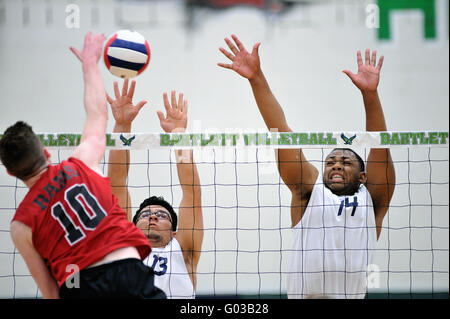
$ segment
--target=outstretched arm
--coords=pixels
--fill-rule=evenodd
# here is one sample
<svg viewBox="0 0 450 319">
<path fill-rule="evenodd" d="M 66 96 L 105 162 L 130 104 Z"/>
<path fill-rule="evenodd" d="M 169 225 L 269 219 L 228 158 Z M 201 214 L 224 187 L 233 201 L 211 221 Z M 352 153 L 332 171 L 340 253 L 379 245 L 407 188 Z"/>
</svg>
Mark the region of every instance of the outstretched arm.
<svg viewBox="0 0 450 319">
<path fill-rule="evenodd" d="M 114 81 L 114 92 L 116 100 L 114 100 L 106 93 L 106 97 L 111 107 L 112 112 L 115 122 L 113 133 L 128 133 L 131 131 L 132 123 L 142 107 L 148 102 L 144 101 L 141 101 L 135 106 L 132 101 L 135 89 L 136 82 L 132 81 L 129 90 L 128 87 L 129 78 L 126 78 L 123 83 L 122 92 L 119 91 L 118 82 Z M 127 212 L 128 221 L 132 221 L 132 216 L 131 201 L 128 189 L 126 185 L 129 169 L 130 155 L 129 150 L 110 150 L 109 155 L 108 174 L 113 192 L 118 198 L 120 206 Z"/>
<path fill-rule="evenodd" d="M 283 111 L 281 107 L 272 92 L 260 66 L 259 50 L 260 42 L 254 45 L 251 53 L 248 52 L 238 38 L 232 34 L 232 38 L 237 45 L 233 44 L 231 40 L 225 37 L 225 41 L 231 52 L 227 51 L 222 47 L 218 49 L 232 62 L 231 64 L 219 63 L 217 64 L 224 68 L 233 70 L 243 77 L 249 80 L 259 110 L 268 129 L 277 129 L 278 131 L 285 132 L 291 131 L 288 125 Z"/>
<path fill-rule="evenodd" d="M 364 63 L 360 51 L 357 52 L 358 73 L 354 74 L 348 70 L 342 71 L 348 75 L 357 88 L 361 91 L 364 103 L 366 118 L 366 131 L 386 131 L 387 129 L 383 111 L 377 90 L 379 82 L 380 73 L 385 56 L 381 56 L 377 66 L 376 50 L 370 54 L 369 48 L 365 52 L 365 61 Z M 377 236 L 379 237 L 381 230 L 383 219 L 387 212 L 395 187 L 395 172 L 393 163 L 389 149 L 371 149 L 367 161 L 367 187 L 373 200 L 377 230 Z"/>
<path fill-rule="evenodd" d="M 85 37 L 83 49 L 81 53 L 76 49 L 72 47 L 70 49 L 78 58 L 82 63 L 84 83 L 84 103 L 86 114 L 86 119 L 80 143 L 73 153 L 72 156 L 84 162 L 87 166 L 101 174 L 99 164 L 103 156 L 106 145 L 106 140 L 105 135 L 108 117 L 108 113 L 106 105 L 105 92 L 102 78 L 98 66 L 98 62 L 101 56 L 103 43 L 106 37 L 102 34 L 91 35 L 89 31 Z"/>
<path fill-rule="evenodd" d="M 200 181 L 196 165 L 193 160 L 193 150 L 175 150 L 178 175 L 182 190 L 182 198 L 179 209 L 178 216 L 178 229 L 176 237 L 182 249 L 185 262 L 194 287 L 196 287 L 196 270 L 200 256 L 203 238 L 203 222 L 201 196 L 201 188 Z M 186 100 L 183 100 L 183 95 L 181 92 L 177 102 L 176 95 L 176 91 L 171 91 L 171 101 L 170 103 L 166 92 L 163 96 L 166 113 L 166 117 L 162 111 L 157 111 L 161 126 L 166 133 L 181 133 L 185 132 L 187 125 L 187 119 L 188 105 Z"/>
<path fill-rule="evenodd" d="M 292 131 L 288 125 L 283 110 L 273 94 L 263 73 L 260 66 L 259 50 L 260 42 L 254 45 L 251 53 L 247 52 L 244 46 L 236 36 L 232 35 L 235 45 L 226 37 L 225 41 L 231 53 L 223 48 L 218 49 L 232 62 L 231 64 L 219 63 L 217 64 L 224 68 L 233 70 L 243 77 L 248 79 L 252 89 L 257 105 L 266 125 L 269 130 L 276 130 L 280 132 L 290 132 Z M 296 225 L 300 220 L 303 214 L 316 179 L 318 175 L 317 169 L 310 163 L 306 159 L 301 149 L 281 149 L 277 151 L 277 159 L 280 175 L 286 185 L 292 191 L 292 207 L 291 211 L 292 219 L 292 226 Z"/>
</svg>

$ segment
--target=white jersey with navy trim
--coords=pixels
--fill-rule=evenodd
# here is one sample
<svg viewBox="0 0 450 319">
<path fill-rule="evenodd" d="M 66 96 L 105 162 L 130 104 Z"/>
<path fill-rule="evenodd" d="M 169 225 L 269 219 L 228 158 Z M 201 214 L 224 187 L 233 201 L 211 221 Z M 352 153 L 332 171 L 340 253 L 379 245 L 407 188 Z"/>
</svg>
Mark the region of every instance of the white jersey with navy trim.
<svg viewBox="0 0 450 319">
<path fill-rule="evenodd" d="M 161 248 L 152 247 L 152 252 L 144 261 L 145 264 L 153 269 L 155 274 L 154 281 L 155 286 L 164 291 L 169 299 L 191 299 L 195 298 L 195 291 L 187 270 L 180 244 L 178 242 L 174 237 L 165 247 Z"/>
<path fill-rule="evenodd" d="M 372 262 L 373 250 L 377 242 L 375 218 L 372 200 L 366 187 L 362 184 L 356 194 L 349 196 L 338 196 L 334 194 L 324 184 L 320 173 L 313 189 L 308 205 L 300 222 L 293 227 L 293 249 L 291 254 L 287 279 L 287 292 L 289 298 L 364 298 L 366 294 L 368 267 Z"/>
</svg>

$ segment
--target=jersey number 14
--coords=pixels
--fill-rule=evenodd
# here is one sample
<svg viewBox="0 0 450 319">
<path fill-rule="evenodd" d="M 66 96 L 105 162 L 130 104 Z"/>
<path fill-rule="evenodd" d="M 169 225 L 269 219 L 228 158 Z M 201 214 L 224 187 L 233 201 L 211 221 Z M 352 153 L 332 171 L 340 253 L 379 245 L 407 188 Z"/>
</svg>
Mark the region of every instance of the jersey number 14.
<svg viewBox="0 0 450 319">
<path fill-rule="evenodd" d="M 348 207 L 353 207 L 352 211 L 351 216 L 354 216 L 356 209 L 358 205 L 358 200 L 357 196 L 354 196 L 353 202 L 350 203 L 348 197 L 345 198 L 345 200 L 342 200 L 339 208 L 338 215 L 336 216 L 340 216 L 342 213 L 344 207 L 344 205 L 346 209 Z"/>
</svg>

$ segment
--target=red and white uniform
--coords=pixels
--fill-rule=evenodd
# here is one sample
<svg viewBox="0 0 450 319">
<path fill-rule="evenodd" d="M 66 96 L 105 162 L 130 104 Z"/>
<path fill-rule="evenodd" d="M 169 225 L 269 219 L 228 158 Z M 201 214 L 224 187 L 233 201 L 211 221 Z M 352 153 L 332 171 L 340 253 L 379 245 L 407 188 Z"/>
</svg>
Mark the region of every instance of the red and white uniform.
<svg viewBox="0 0 450 319">
<path fill-rule="evenodd" d="M 42 176 L 31 188 L 19 206 L 13 219 L 23 223 L 31 228 L 33 245 L 45 261 L 53 276 L 61 287 L 69 275 L 73 275 L 73 264 L 81 270 L 99 261 L 108 254 L 117 249 L 131 246 L 136 247 L 142 259 L 146 258 L 151 251 L 150 243 L 143 233 L 133 224 L 127 220 L 126 214 L 119 205 L 117 197 L 112 194 L 109 178 L 104 177 L 95 172 L 78 159 L 72 157 L 57 165 L 50 165 L 47 170 Z"/>
</svg>

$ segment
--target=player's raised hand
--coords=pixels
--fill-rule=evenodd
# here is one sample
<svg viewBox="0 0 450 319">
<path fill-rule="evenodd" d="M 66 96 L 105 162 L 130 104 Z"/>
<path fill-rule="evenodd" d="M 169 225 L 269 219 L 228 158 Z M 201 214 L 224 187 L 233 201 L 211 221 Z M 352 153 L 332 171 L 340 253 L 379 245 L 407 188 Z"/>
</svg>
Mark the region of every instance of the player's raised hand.
<svg viewBox="0 0 450 319">
<path fill-rule="evenodd" d="M 377 65 L 377 53 L 375 50 L 370 53 L 370 49 L 366 49 L 365 54 L 365 59 L 364 63 L 360 51 L 357 51 L 357 56 L 358 72 L 359 73 L 355 74 L 348 70 L 343 71 L 362 92 L 372 92 L 376 91 L 379 83 L 380 73 L 384 60 L 384 56 L 381 56 Z"/>
<path fill-rule="evenodd" d="M 136 85 L 136 81 L 132 80 L 131 84 L 129 89 L 128 86 L 129 79 L 125 78 L 122 89 L 122 92 L 119 91 L 118 82 L 114 80 L 114 86 L 115 100 L 106 93 L 107 100 L 111 107 L 112 113 L 117 125 L 130 125 L 142 108 L 147 102 L 146 100 L 141 101 L 135 105 L 133 103 L 133 97 Z"/>
<path fill-rule="evenodd" d="M 236 35 L 232 34 L 232 39 L 234 40 L 235 44 L 229 39 L 225 38 L 226 43 L 231 52 L 228 51 L 221 47 L 218 49 L 232 62 L 231 64 L 219 63 L 218 62 L 218 66 L 225 68 L 234 70 L 236 72 L 240 75 L 250 80 L 259 74 L 260 70 L 260 60 L 258 51 L 260 44 L 259 42 L 254 45 L 251 53 L 248 52 L 243 45 Z"/>
<path fill-rule="evenodd" d="M 162 111 L 157 111 L 158 119 L 159 117 L 161 127 L 166 133 L 179 132 L 185 132 L 187 125 L 187 120 L 188 104 L 187 100 L 183 100 L 183 93 L 179 93 L 178 102 L 176 96 L 176 92 L 172 90 L 171 95 L 171 101 L 169 102 L 168 96 L 166 92 L 163 94 L 164 106 L 166 110 L 166 117 Z"/>
<path fill-rule="evenodd" d="M 84 45 L 82 50 L 80 53 L 75 47 L 70 47 L 70 49 L 79 60 L 83 63 L 90 63 L 88 62 L 98 63 L 99 60 L 102 54 L 103 43 L 106 38 L 104 34 L 93 34 L 89 31 L 85 36 Z"/>
</svg>

